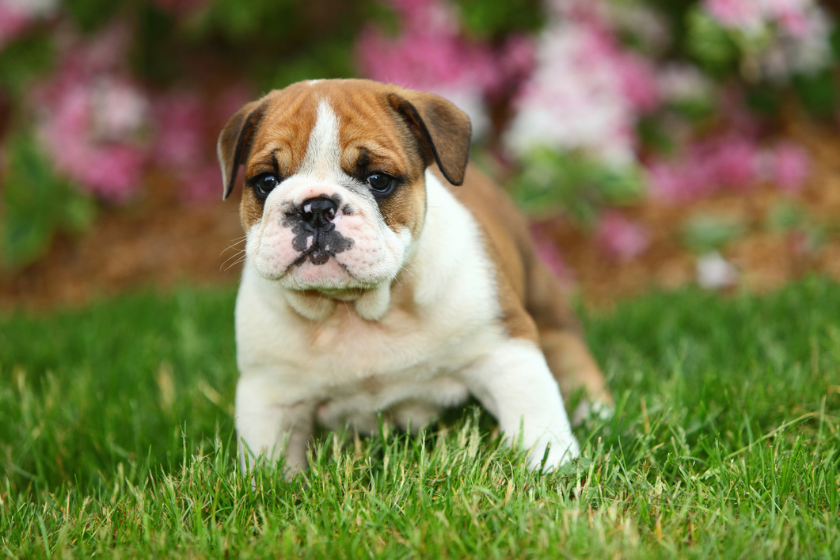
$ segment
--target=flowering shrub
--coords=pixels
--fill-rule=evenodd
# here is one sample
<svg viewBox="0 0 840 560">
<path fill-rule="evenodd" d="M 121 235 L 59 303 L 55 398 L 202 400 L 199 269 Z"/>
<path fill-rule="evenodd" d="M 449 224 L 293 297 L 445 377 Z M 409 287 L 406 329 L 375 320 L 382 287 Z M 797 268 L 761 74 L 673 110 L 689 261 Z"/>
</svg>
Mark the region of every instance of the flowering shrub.
<svg viewBox="0 0 840 560">
<path fill-rule="evenodd" d="M 151 169 L 164 170 L 189 204 L 219 194 L 212 140 L 228 115 L 253 94 L 303 78 L 359 75 L 444 95 L 471 115 L 477 148 L 502 164 L 518 202 L 539 218 L 563 212 L 592 232 L 606 256 L 623 261 L 643 255 L 651 235 L 626 217 L 619 207 L 647 196 L 668 204 L 686 204 L 719 192 L 748 190 L 769 182 L 788 194 L 799 190 L 810 172 L 807 154 L 799 145 L 766 135 L 785 99 L 794 99 L 813 112 L 830 117 L 837 111 L 833 21 L 817 0 L 545 0 L 497 0 L 369 0 L 359 3 L 323 0 L 328 9 L 312 10 L 293 0 L 247 3 L 236 0 L 0 0 L 0 136 L 6 181 L 2 260 L 16 266 L 35 259 L 56 230 L 83 227 L 95 205 L 122 204 L 140 195 Z M 48 167 L 39 188 L 54 191 L 56 200 L 87 200 L 86 210 L 67 218 L 58 207 L 43 220 L 26 219 L 38 207 L 27 201 L 23 167 L 36 161 Z M 11 224 L 41 224 L 32 236 L 12 232 Z"/>
<path fill-rule="evenodd" d="M 229 115 L 254 95 L 255 85 L 282 87 L 288 81 L 282 72 L 264 72 L 269 57 L 276 66 L 276 52 L 253 58 L 254 42 L 269 31 L 279 36 L 290 35 L 303 8 L 292 2 L 276 2 L 245 7 L 237 0 L 113 0 L 104 4 L 95 0 L 0 0 L 0 173 L 4 176 L 3 215 L 0 231 L 3 264 L 19 267 L 37 258 L 57 231 L 76 231 L 91 222 L 93 205 L 125 204 L 141 194 L 150 170 L 164 171 L 154 176 L 169 176 L 185 202 L 192 203 L 220 195 L 219 173 L 215 157 L 215 137 Z M 26 168 L 45 165 L 37 190 L 42 198 L 69 203 L 52 205 L 48 211 L 32 197 L 33 187 Z M 325 56 L 316 48 L 305 48 L 305 54 L 290 53 L 289 60 L 302 60 L 309 68 L 312 56 Z M 240 69 L 241 51 L 257 61 L 252 75 Z M 326 70 L 308 68 L 308 72 L 350 75 L 332 62 Z M 336 45 L 322 40 L 321 45 L 331 53 Z M 339 45 L 349 45 L 352 39 L 340 38 Z M 276 38 L 259 44 L 278 44 Z"/>
<path fill-rule="evenodd" d="M 35 87 L 34 98 L 38 137 L 57 170 L 79 185 L 82 190 L 113 200 L 125 200 L 140 184 L 141 172 L 149 146 L 143 131 L 149 124 L 149 102 L 141 89 L 132 81 L 125 68 L 126 30 L 118 26 L 104 31 L 88 41 L 69 35 L 63 36 L 57 72 Z"/>
<path fill-rule="evenodd" d="M 703 62 L 712 65 L 722 65 L 736 61 L 743 76 L 748 80 L 755 81 L 765 78 L 775 81 L 784 81 L 796 74 L 811 74 L 827 68 L 833 60 L 829 38 L 831 27 L 824 10 L 813 0 L 705 0 L 691 13 L 690 24 L 692 28 L 694 50 Z"/>
<path fill-rule="evenodd" d="M 49 17 L 57 11 L 58 0 L 0 0 L 0 48 L 8 44 L 25 32 L 27 28 L 39 20 Z"/>
<path fill-rule="evenodd" d="M 397 37 L 391 37 L 374 25 L 365 26 L 356 47 L 361 74 L 386 83 L 394 83 L 408 88 L 429 91 L 448 98 L 470 115 L 475 136 L 480 136 L 488 130 L 490 123 L 487 100 L 495 95 L 511 80 L 515 80 L 528 73 L 532 63 L 532 46 L 529 39 L 521 35 L 513 35 L 500 46 L 495 48 L 485 43 L 470 41 L 462 36 L 453 8 L 442 0 L 417 1 L 411 0 L 396 0 L 393 4 L 398 17 L 401 31 Z"/>
<path fill-rule="evenodd" d="M 537 62 L 534 72 L 522 86 L 514 102 L 515 115 L 505 135 L 505 145 L 515 157 L 522 157 L 532 150 L 542 148 L 565 151 L 577 150 L 610 166 L 625 166 L 635 161 L 636 136 L 634 132 L 639 116 L 656 108 L 659 103 L 652 66 L 646 59 L 621 47 L 608 24 L 596 10 L 586 9 L 593 4 L 575 3 L 570 10 L 567 3 L 562 3 L 558 12 L 540 36 L 537 49 Z"/>
</svg>

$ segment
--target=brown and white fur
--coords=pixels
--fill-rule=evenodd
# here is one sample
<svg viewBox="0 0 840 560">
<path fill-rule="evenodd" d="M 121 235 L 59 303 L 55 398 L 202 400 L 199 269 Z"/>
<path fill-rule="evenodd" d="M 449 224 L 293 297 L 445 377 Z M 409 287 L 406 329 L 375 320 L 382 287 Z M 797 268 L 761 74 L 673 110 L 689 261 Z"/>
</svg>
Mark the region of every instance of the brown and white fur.
<svg viewBox="0 0 840 560">
<path fill-rule="evenodd" d="M 227 198 L 235 183 L 238 166 L 244 165 L 245 185 L 239 213 L 246 233 L 246 258 L 236 306 L 237 359 L 241 376 L 237 385 L 235 418 L 243 464 L 259 454 L 275 460 L 285 453 L 288 476 L 306 467 L 306 447 L 316 421 L 333 429 L 350 423 L 361 431 L 376 431 L 379 413 L 399 426 L 417 429 L 431 420 L 442 408 L 457 405 L 472 394 L 498 419 L 502 432 L 528 450 L 530 467 L 538 468 L 548 448 L 545 466 L 551 469 L 580 454 L 560 395 L 582 388 L 588 402 L 609 406 L 611 399 L 602 374 L 587 349 L 574 316 L 550 272 L 536 259 L 525 221 L 503 192 L 468 163 L 471 124 L 465 114 L 441 97 L 364 80 L 329 80 L 297 83 L 248 104 L 232 116 L 219 137 L 218 150 Z M 368 182 L 373 173 L 395 178 L 393 193 L 375 197 Z M 277 178 L 277 184 L 261 201 L 257 184 L 264 185 L 267 174 Z M 302 222 L 313 219 L 312 200 L 328 206 L 308 230 Z"/>
</svg>

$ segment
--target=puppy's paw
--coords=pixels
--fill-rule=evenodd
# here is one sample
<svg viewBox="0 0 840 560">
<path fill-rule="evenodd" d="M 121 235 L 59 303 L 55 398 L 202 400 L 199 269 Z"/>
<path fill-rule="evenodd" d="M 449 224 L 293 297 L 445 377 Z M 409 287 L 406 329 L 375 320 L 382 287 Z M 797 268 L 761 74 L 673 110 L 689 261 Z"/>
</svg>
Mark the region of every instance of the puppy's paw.
<svg viewBox="0 0 840 560">
<path fill-rule="evenodd" d="M 580 450 L 579 445 L 574 435 L 569 432 L 567 435 L 552 437 L 538 443 L 533 449 L 529 455 L 528 462 L 529 469 L 536 470 L 541 468 L 543 472 L 551 472 L 566 463 L 580 456 Z M 548 448 L 547 458 L 546 456 L 546 448 Z M 545 463 L 542 462 L 545 456 Z"/>
<path fill-rule="evenodd" d="M 614 407 L 611 403 L 600 400 L 591 401 L 584 399 L 577 407 L 572 415 L 571 422 L 574 427 L 579 426 L 589 419 L 607 420 L 611 419 L 614 413 Z"/>
</svg>

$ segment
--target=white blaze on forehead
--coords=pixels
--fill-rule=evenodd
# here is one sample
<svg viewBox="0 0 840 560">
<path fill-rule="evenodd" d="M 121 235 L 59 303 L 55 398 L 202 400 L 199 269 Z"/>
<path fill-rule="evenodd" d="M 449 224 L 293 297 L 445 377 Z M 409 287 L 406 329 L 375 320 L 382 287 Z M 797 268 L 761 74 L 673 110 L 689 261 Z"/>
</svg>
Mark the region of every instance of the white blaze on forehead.
<svg viewBox="0 0 840 560">
<path fill-rule="evenodd" d="M 322 99 L 319 103 L 317 111 L 316 122 L 310 134 L 306 153 L 300 169 L 299 174 L 309 176 L 313 179 L 322 181 L 331 179 L 336 180 L 341 174 L 340 161 L 339 126 L 339 119 L 326 99 Z"/>
</svg>

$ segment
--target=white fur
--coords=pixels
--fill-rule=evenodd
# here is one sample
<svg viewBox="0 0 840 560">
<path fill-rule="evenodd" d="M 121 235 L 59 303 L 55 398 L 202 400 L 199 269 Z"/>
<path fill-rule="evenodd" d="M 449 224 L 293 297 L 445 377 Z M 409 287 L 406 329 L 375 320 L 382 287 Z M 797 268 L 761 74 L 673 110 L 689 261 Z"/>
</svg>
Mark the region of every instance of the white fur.
<svg viewBox="0 0 840 560">
<path fill-rule="evenodd" d="M 487 255 L 478 225 L 471 214 L 430 172 L 426 173 L 427 212 L 422 235 L 412 244 L 409 232 L 395 234 L 375 215 L 356 198 L 352 201 L 368 211 L 363 224 L 381 248 L 390 250 L 397 265 L 358 297 L 339 289 L 354 286 L 352 278 L 336 276 L 326 289 L 333 299 L 308 297 L 292 288 L 299 287 L 269 265 L 277 248 L 265 242 L 267 226 L 254 227 L 248 237 L 249 247 L 236 307 L 237 356 L 240 373 L 236 402 L 236 428 L 243 444 L 243 457 L 265 453 L 272 459 L 285 452 L 290 473 L 305 466 L 305 449 L 314 419 L 335 429 L 350 421 L 361 431 L 375 430 L 379 411 L 401 425 L 419 428 L 442 408 L 463 402 L 472 391 L 499 420 L 502 430 L 513 439 L 521 432 L 520 444 L 531 450 L 530 465 L 536 468 L 550 444 L 547 466 L 552 468 L 578 454 L 558 388 L 539 349 L 533 342 L 511 339 L 501 323 L 494 268 Z M 326 103 L 322 101 L 301 174 L 287 180 L 268 197 L 264 222 L 272 220 L 272 209 L 300 194 L 299 189 L 341 188 L 337 152 L 338 119 Z M 415 304 L 412 311 L 390 306 L 391 282 L 410 282 Z"/>
</svg>

